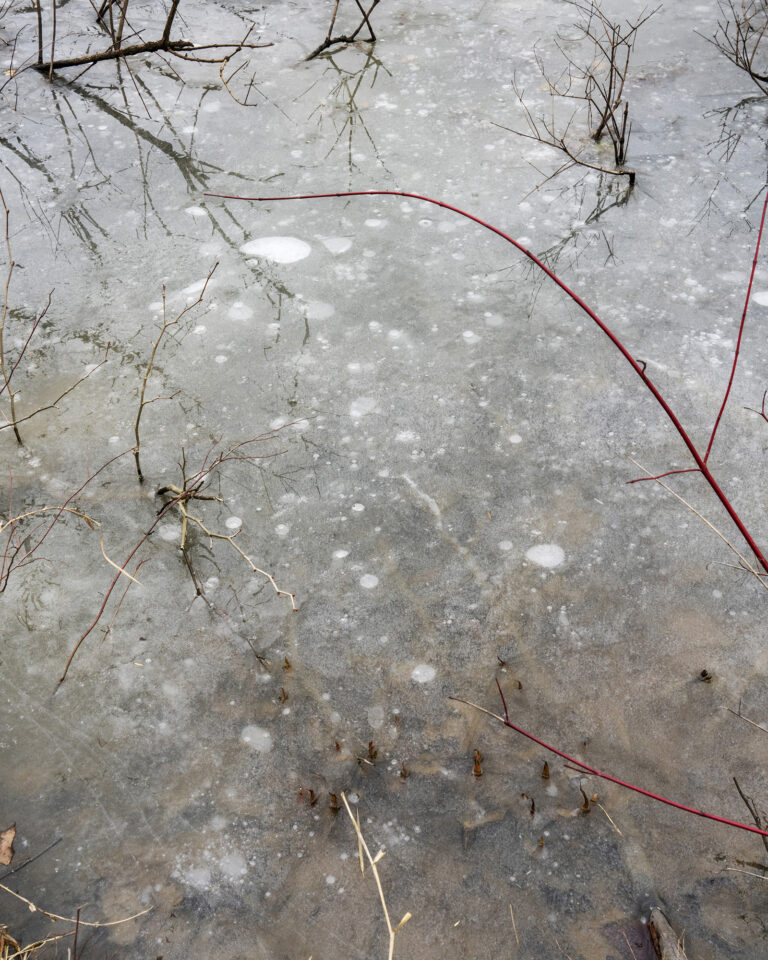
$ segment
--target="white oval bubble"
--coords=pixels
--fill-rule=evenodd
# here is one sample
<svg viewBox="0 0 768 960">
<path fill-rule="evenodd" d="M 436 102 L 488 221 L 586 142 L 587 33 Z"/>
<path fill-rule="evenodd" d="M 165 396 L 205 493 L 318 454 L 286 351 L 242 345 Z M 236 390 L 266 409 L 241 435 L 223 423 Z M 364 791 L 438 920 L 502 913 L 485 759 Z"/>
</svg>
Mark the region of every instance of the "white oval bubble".
<svg viewBox="0 0 768 960">
<path fill-rule="evenodd" d="M 420 683 L 424 683 L 431 682 L 436 677 L 436 668 L 430 665 L 422 663 L 416 666 L 411 672 L 411 676 L 414 681 Z"/>
<path fill-rule="evenodd" d="M 240 248 L 241 252 L 252 257 L 261 257 L 281 264 L 296 262 L 310 256 L 311 246 L 304 241 L 294 237 L 282 237 L 278 236 L 258 238 L 243 244 Z"/>
<path fill-rule="evenodd" d="M 553 568 L 558 566 L 563 563 L 565 556 L 563 549 L 559 545 L 553 544 L 538 544 L 529 549 L 525 555 L 528 560 L 540 566 L 547 568 Z"/>
<path fill-rule="evenodd" d="M 263 728 L 256 725 L 249 725 L 242 730 L 240 740 L 259 752 L 265 753 L 270 751 L 272 747 L 272 737 L 270 733 Z"/>
<path fill-rule="evenodd" d="M 372 574 L 366 574 L 361 577 L 359 582 L 361 586 L 367 589 L 373 589 L 378 585 L 379 581 L 378 577 Z"/>
<path fill-rule="evenodd" d="M 322 240 L 323 245 L 333 254 L 340 254 L 349 250 L 352 245 L 352 240 L 345 237 L 329 237 Z"/>
</svg>

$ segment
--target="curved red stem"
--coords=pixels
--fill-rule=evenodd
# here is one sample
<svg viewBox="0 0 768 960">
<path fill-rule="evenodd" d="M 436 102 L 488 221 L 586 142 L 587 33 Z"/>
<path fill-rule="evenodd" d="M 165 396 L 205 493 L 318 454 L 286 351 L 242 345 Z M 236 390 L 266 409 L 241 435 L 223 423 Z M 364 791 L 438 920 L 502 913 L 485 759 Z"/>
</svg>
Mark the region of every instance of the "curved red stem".
<svg viewBox="0 0 768 960">
<path fill-rule="evenodd" d="M 768 192 L 763 207 L 762 214 L 748 286 L 745 302 L 741 318 L 736 346 L 729 380 L 723 400 L 716 419 L 703 461 L 707 461 L 731 390 L 739 357 L 742 338 L 758 257 L 763 230 L 768 209 Z"/>
<path fill-rule="evenodd" d="M 500 684 L 497 678 L 496 683 L 503 704 L 505 717 L 503 717 L 462 698 L 456 697 L 449 698 L 467 704 L 490 716 L 553 754 L 558 756 L 585 773 L 601 778 L 664 804 L 683 811 L 721 824 L 768 837 L 768 832 L 759 827 L 711 814 L 677 802 L 622 780 L 599 770 L 581 761 L 537 737 L 510 721 L 506 701 Z"/>
<path fill-rule="evenodd" d="M 646 375 L 644 362 L 638 361 L 611 330 L 582 299 L 561 280 L 551 269 L 523 245 L 495 226 L 455 206 L 426 196 L 404 191 L 388 190 L 363 190 L 328 193 L 270 197 L 255 197 L 206 193 L 207 196 L 229 199 L 264 202 L 363 196 L 398 196 L 423 201 L 459 214 L 494 233 L 518 249 L 544 272 L 586 313 L 608 338 L 624 357 L 643 382 L 662 408 L 689 451 L 699 470 L 731 518 L 763 569 L 768 573 L 768 561 L 707 466 L 706 457 L 702 456 L 676 415 L 659 390 Z"/>
</svg>

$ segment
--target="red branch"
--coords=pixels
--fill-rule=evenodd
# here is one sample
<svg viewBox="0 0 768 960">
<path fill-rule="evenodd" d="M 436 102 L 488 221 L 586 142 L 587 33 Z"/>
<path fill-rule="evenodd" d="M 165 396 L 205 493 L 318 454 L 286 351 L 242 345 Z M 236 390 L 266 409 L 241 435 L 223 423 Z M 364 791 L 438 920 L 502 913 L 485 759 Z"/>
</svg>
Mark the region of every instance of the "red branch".
<svg viewBox="0 0 768 960">
<path fill-rule="evenodd" d="M 705 463 L 708 459 L 718 427 L 728 400 L 734 378 L 739 355 L 743 332 L 757 263 L 760 244 L 768 208 L 768 194 L 766 194 L 756 245 L 745 302 L 741 319 L 731 372 L 726 391 L 712 431 L 704 458 Z"/>
<path fill-rule="evenodd" d="M 714 815 L 669 799 L 617 778 L 590 766 L 533 735 L 510 721 L 505 698 L 498 680 L 497 685 L 504 709 L 505 716 L 503 717 L 462 698 L 453 697 L 449 699 L 464 703 L 486 714 L 550 752 L 560 757 L 587 774 L 601 778 L 644 796 L 680 810 L 721 824 L 768 837 L 768 832 L 758 827 Z"/>
<path fill-rule="evenodd" d="M 545 273 L 588 315 L 619 351 L 646 386 L 663 410 L 689 451 L 699 470 L 731 518 L 763 569 L 768 573 L 768 561 L 731 503 L 716 481 L 707 464 L 708 452 L 703 456 L 662 394 L 646 374 L 646 362 L 637 360 L 618 337 L 575 292 L 568 287 L 551 269 L 523 245 L 496 227 L 474 215 L 449 204 L 429 197 L 404 191 L 384 190 L 365 190 L 315 194 L 269 197 L 254 197 L 208 193 L 204 195 L 226 199 L 266 202 L 358 196 L 398 196 L 423 201 L 459 214 L 497 235 L 515 247 Z M 710 439 L 710 448 L 719 422 L 719 415 Z M 743 316 L 739 337 L 740 342 L 744 321 Z M 731 376 L 732 381 L 739 347 Z M 729 395 L 726 391 L 723 407 Z M 765 201 L 768 206 L 768 194 Z"/>
</svg>

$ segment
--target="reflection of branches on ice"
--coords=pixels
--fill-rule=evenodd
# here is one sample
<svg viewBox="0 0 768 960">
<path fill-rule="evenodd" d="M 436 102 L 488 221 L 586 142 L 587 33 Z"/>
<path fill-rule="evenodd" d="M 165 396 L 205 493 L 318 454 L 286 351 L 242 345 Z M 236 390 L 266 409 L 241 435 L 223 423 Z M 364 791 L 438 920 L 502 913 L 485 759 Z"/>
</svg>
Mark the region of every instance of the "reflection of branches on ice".
<svg viewBox="0 0 768 960">
<path fill-rule="evenodd" d="M 625 206 L 631 194 L 631 187 L 611 176 L 586 174 L 574 183 L 559 189 L 559 195 L 564 199 L 564 205 L 572 210 L 577 203 L 579 215 L 575 223 L 556 241 L 536 254 L 551 270 L 558 266 L 562 270 L 575 270 L 586 252 L 593 252 L 596 246 L 605 246 L 604 266 L 616 259 L 613 232 L 597 226 L 602 217 L 612 209 Z M 529 260 L 521 264 L 514 264 L 497 273 L 511 273 L 520 270 L 528 283 L 531 294 L 529 309 L 533 308 L 546 278 Z M 581 216 L 585 208 L 587 213 Z"/>
<path fill-rule="evenodd" d="M 756 110 L 761 121 L 765 116 L 765 96 L 751 95 L 735 103 L 710 110 L 704 114 L 704 118 L 717 122 L 717 134 L 708 142 L 706 154 L 720 163 L 715 181 L 707 197 L 696 212 L 691 232 L 702 224 L 708 226 L 713 215 L 727 222 L 730 218 L 729 237 L 743 229 L 750 232 L 755 226 L 745 215 L 762 193 L 762 187 L 751 197 L 746 195 L 740 185 L 741 177 L 738 169 L 736 179 L 729 176 L 729 166 L 742 146 L 754 150 L 754 144 L 749 142 L 755 130 Z M 739 212 L 729 212 L 721 193 L 725 187 L 733 193 L 731 200 Z"/>
<path fill-rule="evenodd" d="M 330 118 L 336 135 L 333 143 L 323 158 L 323 163 L 342 143 L 347 145 L 347 163 L 350 175 L 359 168 L 353 157 L 356 130 L 362 130 L 378 163 L 392 176 L 382 159 L 377 145 L 369 130 L 357 98 L 364 80 L 367 90 L 373 90 L 381 70 L 391 77 L 391 73 L 370 49 L 363 65 L 354 69 L 348 69 L 339 65 L 331 54 L 321 58 L 328 64 L 322 76 L 331 75 L 332 85 L 325 96 L 311 112 L 308 119 L 317 116 L 317 128 L 321 131 L 324 121 Z M 301 100 L 322 81 L 317 80 L 293 101 Z M 341 114 L 343 120 L 339 121 L 336 114 Z"/>
</svg>

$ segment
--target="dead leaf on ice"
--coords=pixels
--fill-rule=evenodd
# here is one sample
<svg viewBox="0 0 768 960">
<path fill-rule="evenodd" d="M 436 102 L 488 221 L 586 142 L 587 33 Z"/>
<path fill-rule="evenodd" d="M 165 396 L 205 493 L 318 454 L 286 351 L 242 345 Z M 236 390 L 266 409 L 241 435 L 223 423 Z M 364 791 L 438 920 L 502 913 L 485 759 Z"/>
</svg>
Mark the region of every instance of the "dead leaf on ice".
<svg viewBox="0 0 768 960">
<path fill-rule="evenodd" d="M 0 865 L 5 866 L 10 864 L 14 855 L 13 843 L 16 833 L 16 827 L 15 823 L 4 831 L 0 831 Z"/>
</svg>

